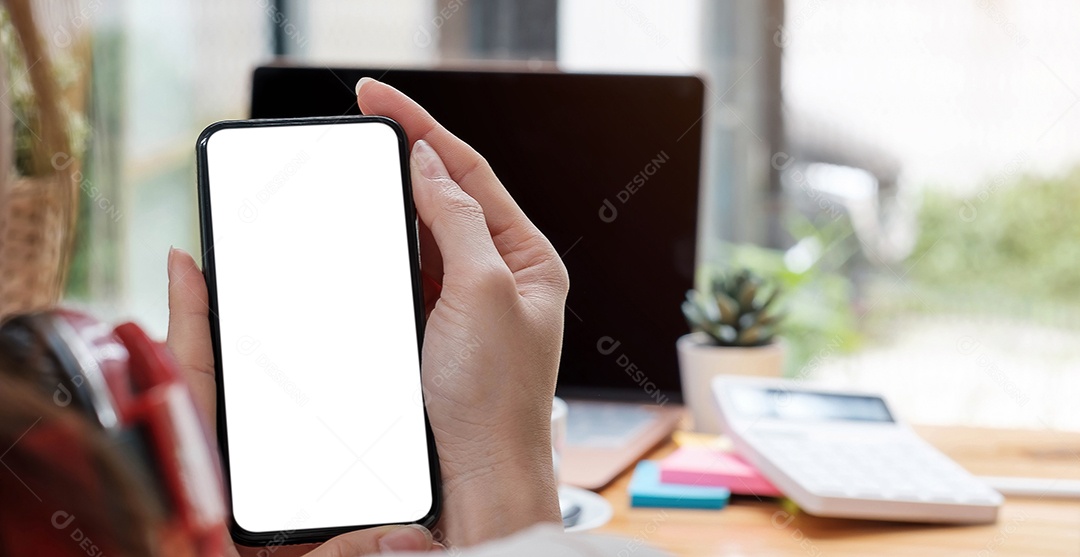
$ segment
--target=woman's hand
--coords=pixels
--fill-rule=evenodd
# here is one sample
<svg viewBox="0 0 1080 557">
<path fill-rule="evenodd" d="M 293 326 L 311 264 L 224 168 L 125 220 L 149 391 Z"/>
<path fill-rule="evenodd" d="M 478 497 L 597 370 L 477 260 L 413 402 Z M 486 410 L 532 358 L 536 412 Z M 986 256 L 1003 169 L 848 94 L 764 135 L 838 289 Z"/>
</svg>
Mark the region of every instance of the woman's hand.
<svg viewBox="0 0 1080 557">
<path fill-rule="evenodd" d="M 203 275 L 190 255 L 180 250 L 172 249 L 168 258 L 169 292 L 169 330 L 167 343 L 188 382 L 196 404 L 212 430 L 215 417 L 215 379 L 212 348 L 209 329 L 207 289 Z M 418 525 L 403 526 L 386 526 L 345 533 L 317 546 L 311 544 L 256 548 L 228 545 L 226 555 L 233 557 L 246 556 L 303 557 L 350 557 L 396 551 L 428 551 L 439 547 L 428 530 Z M 228 537 L 227 532 L 221 534 Z"/>
<path fill-rule="evenodd" d="M 551 457 L 550 416 L 562 341 L 564 303 L 568 289 L 567 273 L 557 252 L 515 203 L 482 156 L 439 124 L 416 103 L 391 86 L 365 78 L 357 84 L 358 105 L 365 114 L 386 116 L 400 123 L 412 143 L 411 168 L 414 200 L 421 223 L 421 261 L 426 280 L 442 286 L 425 291 L 429 312 L 423 351 L 423 381 L 428 411 L 442 465 L 445 501 L 439 533 L 452 544 L 468 545 L 503 536 L 543 520 L 561 524 Z"/>
<path fill-rule="evenodd" d="M 451 545 L 470 545 L 505 536 L 539 522 L 561 523 L 551 458 L 550 415 L 562 339 L 563 307 L 568 287 L 567 273 L 555 249 L 521 211 L 482 157 L 440 125 L 417 104 L 397 90 L 371 79 L 357 85 L 358 103 L 363 113 L 387 116 L 400 123 L 413 143 L 411 158 L 413 193 L 421 223 L 420 238 L 428 315 L 423 352 L 423 383 L 428 412 L 440 457 L 445 502 L 436 534 Z M 190 256 L 175 249 L 170 255 L 170 319 L 168 343 L 190 383 L 198 405 L 211 425 L 214 421 L 215 389 L 205 281 Z"/>
</svg>

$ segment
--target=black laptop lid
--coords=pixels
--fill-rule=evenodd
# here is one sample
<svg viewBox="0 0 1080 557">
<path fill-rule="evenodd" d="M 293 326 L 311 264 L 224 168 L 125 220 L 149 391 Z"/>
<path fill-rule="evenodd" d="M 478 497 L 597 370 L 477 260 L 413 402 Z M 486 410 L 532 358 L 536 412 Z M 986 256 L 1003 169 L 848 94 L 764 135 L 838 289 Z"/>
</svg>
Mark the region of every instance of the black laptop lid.
<svg viewBox="0 0 1080 557">
<path fill-rule="evenodd" d="M 444 71 L 267 67 L 256 69 L 253 83 L 252 118 L 327 116 L 358 113 L 353 89 L 360 76 L 375 77 L 400 89 L 429 110 L 435 118 L 485 156 L 514 198 L 564 257 L 571 283 L 565 318 L 565 336 L 558 386 L 560 395 L 664 402 L 681 400 L 675 340 L 688 330 L 679 305 L 693 282 L 701 152 L 703 84 L 697 77 Z"/>
</svg>

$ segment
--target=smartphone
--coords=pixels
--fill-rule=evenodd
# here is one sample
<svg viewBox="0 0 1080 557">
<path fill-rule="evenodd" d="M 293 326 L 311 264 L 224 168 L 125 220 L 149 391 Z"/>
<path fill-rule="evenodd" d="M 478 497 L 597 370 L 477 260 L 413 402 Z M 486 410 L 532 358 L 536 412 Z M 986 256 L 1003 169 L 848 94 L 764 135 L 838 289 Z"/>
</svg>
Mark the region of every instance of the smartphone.
<svg viewBox="0 0 1080 557">
<path fill-rule="evenodd" d="M 420 358 L 425 315 L 420 274 L 417 228 L 407 161 L 408 144 L 401 126 L 386 117 L 342 117 L 218 122 L 203 130 L 196 144 L 204 273 L 209 291 L 210 326 L 217 377 L 217 427 L 235 541 L 248 545 L 318 542 L 350 530 L 379 525 L 409 523 L 434 524 L 439 508 L 438 460 L 423 401 Z"/>
</svg>

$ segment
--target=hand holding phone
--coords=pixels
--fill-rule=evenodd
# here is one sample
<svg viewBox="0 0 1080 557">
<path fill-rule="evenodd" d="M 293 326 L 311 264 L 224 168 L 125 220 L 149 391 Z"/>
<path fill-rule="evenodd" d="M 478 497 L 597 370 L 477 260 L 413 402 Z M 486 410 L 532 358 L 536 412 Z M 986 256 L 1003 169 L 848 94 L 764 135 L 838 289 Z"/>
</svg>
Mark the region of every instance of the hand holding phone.
<svg viewBox="0 0 1080 557">
<path fill-rule="evenodd" d="M 421 249 L 424 272 L 434 279 L 427 306 L 431 314 L 425 334 L 423 382 L 433 429 L 439 446 L 445 496 L 442 515 L 435 532 L 450 545 L 469 545 L 504 536 L 538 521 L 561 523 L 551 470 L 549 428 L 550 399 L 557 368 L 567 276 L 556 251 L 518 208 L 481 156 L 437 123 L 424 110 L 392 87 L 367 79 L 357 101 L 365 113 L 383 115 L 398 121 L 412 139 L 425 141 L 412 152 L 431 148 L 438 160 L 430 179 L 421 172 L 423 156 L 412 155 L 412 180 L 420 222 Z M 187 375 L 200 404 L 213 422 L 214 400 L 213 354 L 210 347 L 205 285 L 193 262 L 184 256 L 170 267 L 170 346 Z M 498 281 L 480 289 L 481 277 L 500 270 L 500 264 L 510 271 L 513 281 Z M 456 234 L 462 227 L 487 234 Z M 289 265 L 286 257 L 275 262 L 275 269 Z"/>
<path fill-rule="evenodd" d="M 358 85 L 358 104 L 365 114 L 386 116 L 400 123 L 412 141 L 412 169 L 415 201 L 420 218 L 423 270 L 443 286 L 428 317 L 423 354 L 423 379 L 428 410 L 439 451 L 444 485 L 443 511 L 438 530 L 453 543 L 469 545 L 504 536 L 539 521 L 562 524 L 551 458 L 550 417 L 560 355 L 568 278 L 559 254 L 519 207 L 482 156 L 434 120 L 423 108 L 389 85 L 365 78 Z M 510 134 L 514 123 L 506 122 Z"/>
</svg>

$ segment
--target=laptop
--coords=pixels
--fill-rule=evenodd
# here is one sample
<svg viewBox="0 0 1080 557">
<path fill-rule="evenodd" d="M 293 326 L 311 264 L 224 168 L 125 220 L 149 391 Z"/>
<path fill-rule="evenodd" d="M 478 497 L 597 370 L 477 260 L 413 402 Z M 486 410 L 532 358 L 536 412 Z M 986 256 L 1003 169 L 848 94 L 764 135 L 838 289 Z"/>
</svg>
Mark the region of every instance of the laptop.
<svg viewBox="0 0 1080 557">
<path fill-rule="evenodd" d="M 703 84 L 697 77 L 490 71 L 345 69 L 269 65 L 254 70 L 251 112 L 253 118 L 332 116 L 358 113 L 353 88 L 358 79 L 368 75 L 397 87 L 429 110 L 437 120 L 484 155 L 516 201 L 562 255 L 572 281 L 565 311 L 565 333 L 556 394 L 568 401 L 568 435 L 560 472 L 562 482 L 591 490 L 603 487 L 670 434 L 683 414 L 675 341 L 688 330 L 679 307 L 694 278 L 702 140 Z"/>
</svg>

